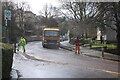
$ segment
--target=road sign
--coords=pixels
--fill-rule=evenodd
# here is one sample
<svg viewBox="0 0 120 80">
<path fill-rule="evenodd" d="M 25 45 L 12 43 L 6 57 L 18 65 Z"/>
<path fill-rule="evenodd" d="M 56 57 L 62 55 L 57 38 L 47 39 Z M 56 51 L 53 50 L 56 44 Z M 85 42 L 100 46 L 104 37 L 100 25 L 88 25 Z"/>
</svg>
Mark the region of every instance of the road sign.
<svg viewBox="0 0 120 80">
<path fill-rule="evenodd" d="M 4 18 L 10 20 L 11 20 L 11 11 L 9 10 L 4 10 Z"/>
</svg>

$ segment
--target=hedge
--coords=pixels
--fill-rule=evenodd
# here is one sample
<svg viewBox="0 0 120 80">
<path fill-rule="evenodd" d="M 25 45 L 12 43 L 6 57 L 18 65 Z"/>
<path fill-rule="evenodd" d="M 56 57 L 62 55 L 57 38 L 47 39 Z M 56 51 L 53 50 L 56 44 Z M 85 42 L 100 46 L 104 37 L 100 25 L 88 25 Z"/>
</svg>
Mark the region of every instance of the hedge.
<svg viewBox="0 0 120 80">
<path fill-rule="evenodd" d="M 10 78 L 10 73 L 12 69 L 13 57 L 13 46 L 10 44 L 0 43 L 0 48 L 2 51 L 2 79 L 6 79 Z"/>
</svg>

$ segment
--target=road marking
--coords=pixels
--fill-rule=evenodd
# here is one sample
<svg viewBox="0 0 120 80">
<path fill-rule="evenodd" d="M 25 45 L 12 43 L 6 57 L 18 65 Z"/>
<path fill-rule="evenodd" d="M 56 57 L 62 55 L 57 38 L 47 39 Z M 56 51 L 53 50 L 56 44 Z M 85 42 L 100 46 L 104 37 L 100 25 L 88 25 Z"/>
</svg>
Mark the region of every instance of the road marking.
<svg viewBox="0 0 120 80">
<path fill-rule="evenodd" d="M 111 71 L 102 69 L 98 69 L 96 70 L 100 70 L 108 73 L 115 74 L 119 75 L 120 73 L 118 72 Z"/>
</svg>

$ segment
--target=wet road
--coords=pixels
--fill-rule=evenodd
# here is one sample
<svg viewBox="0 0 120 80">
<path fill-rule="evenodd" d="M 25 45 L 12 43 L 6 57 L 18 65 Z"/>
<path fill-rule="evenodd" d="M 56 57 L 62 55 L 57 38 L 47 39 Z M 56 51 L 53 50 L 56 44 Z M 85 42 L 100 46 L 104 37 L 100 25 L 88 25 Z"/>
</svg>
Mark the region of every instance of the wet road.
<svg viewBox="0 0 120 80">
<path fill-rule="evenodd" d="M 118 78 L 119 73 L 118 72 L 118 62 L 107 60 L 102 59 L 98 58 L 89 57 L 84 55 L 77 55 L 70 51 L 65 50 L 60 48 L 61 49 L 47 49 L 42 47 L 41 42 L 31 42 L 26 45 L 26 53 L 22 53 L 20 50 L 18 53 L 14 54 L 13 70 L 14 69 L 18 71 L 19 71 L 19 78 Z"/>
</svg>

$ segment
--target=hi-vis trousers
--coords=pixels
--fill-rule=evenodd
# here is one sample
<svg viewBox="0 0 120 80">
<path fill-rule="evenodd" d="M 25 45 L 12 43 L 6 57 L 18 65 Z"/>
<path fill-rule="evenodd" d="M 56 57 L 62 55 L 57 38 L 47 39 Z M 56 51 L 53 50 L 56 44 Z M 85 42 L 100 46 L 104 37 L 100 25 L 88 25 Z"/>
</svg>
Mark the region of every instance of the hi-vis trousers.
<svg viewBox="0 0 120 80">
<path fill-rule="evenodd" d="M 78 53 L 79 55 L 80 51 L 80 46 L 75 46 L 75 53 Z"/>
</svg>

